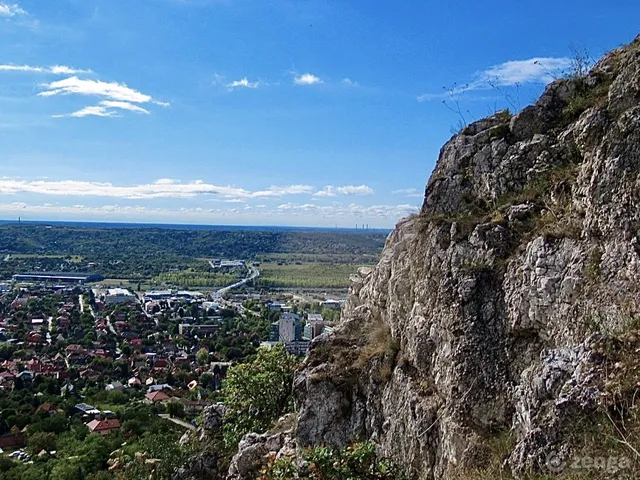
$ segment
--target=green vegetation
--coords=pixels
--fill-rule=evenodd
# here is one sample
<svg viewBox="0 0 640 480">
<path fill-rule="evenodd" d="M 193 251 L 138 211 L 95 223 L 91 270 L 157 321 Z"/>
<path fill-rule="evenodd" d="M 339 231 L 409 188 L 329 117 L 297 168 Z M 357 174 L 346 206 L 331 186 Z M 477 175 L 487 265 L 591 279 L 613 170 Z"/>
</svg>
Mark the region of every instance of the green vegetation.
<svg viewBox="0 0 640 480">
<path fill-rule="evenodd" d="M 270 349 L 259 349 L 256 359 L 250 363 L 234 365 L 229 368 L 226 379 L 223 384 L 222 397 L 227 409 L 223 428 L 224 442 L 228 449 L 235 448 L 242 437 L 249 432 L 266 432 L 279 417 L 293 410 L 293 397 L 292 392 L 293 376 L 298 364 L 296 357 L 288 354 L 282 345 L 277 345 Z"/>
<path fill-rule="evenodd" d="M 318 480 L 397 480 L 402 478 L 398 470 L 388 461 L 377 457 L 374 444 L 367 442 L 353 444 L 345 449 L 337 451 L 325 446 L 318 446 L 305 451 L 303 457 L 307 464 L 305 468 L 299 469 L 289 457 L 284 457 L 270 462 L 263 470 L 258 480 L 291 480 L 295 479 Z"/>
<path fill-rule="evenodd" d="M 137 480 L 141 478 L 151 478 L 159 480 L 169 479 L 174 470 L 185 461 L 188 451 L 178 445 L 177 441 L 182 433 L 174 425 L 159 417 L 155 408 L 141 404 L 121 405 L 116 408 L 122 424 L 121 430 L 104 436 L 96 433 L 90 433 L 78 416 L 74 415 L 73 406 L 80 398 L 66 398 L 46 393 L 48 384 L 44 381 L 37 389 L 43 394 L 39 400 L 30 389 L 17 390 L 0 398 L 0 405 L 6 424 L 15 424 L 11 431 L 16 431 L 24 423 L 26 427 L 26 451 L 32 455 L 33 463 L 23 463 L 4 459 L 0 467 L 0 478 L 8 480 L 74 480 L 78 479 L 93 480 L 119 479 L 126 480 Z M 51 415 L 43 411 L 30 414 L 43 399 L 56 405 L 56 413 Z M 113 473 L 107 472 L 109 460 L 115 451 L 119 453 L 118 457 L 126 461 L 121 461 L 122 468 Z M 145 458 L 162 458 L 161 462 L 149 464 L 136 457 L 136 452 L 145 452 Z M 48 453 L 40 455 L 43 450 Z"/>
<path fill-rule="evenodd" d="M 215 322 L 220 327 L 205 338 L 200 339 L 198 344 L 207 349 L 212 361 L 237 361 L 244 362 L 252 360 L 256 354 L 261 341 L 267 340 L 269 333 L 269 320 L 266 316 L 248 315 L 246 317 L 234 316 L 232 311 L 225 310 L 221 311 L 223 319 Z M 176 332 L 176 323 L 162 320 L 158 328 L 171 332 Z M 200 319 L 200 323 L 209 323 L 208 319 Z"/>
<path fill-rule="evenodd" d="M 199 365 L 206 365 L 208 362 L 210 357 L 209 352 L 206 348 L 201 348 L 197 351 L 196 356 L 196 360 Z"/>
<path fill-rule="evenodd" d="M 283 263 L 287 264 L 292 263 L 327 263 L 332 264 L 347 263 L 377 263 L 379 256 L 378 254 L 364 253 L 355 252 L 357 253 L 325 253 L 321 254 L 305 253 L 273 253 L 260 255 L 257 259 L 262 262 L 273 263 Z"/>
<path fill-rule="evenodd" d="M 377 256 L 384 244 L 386 233 L 366 232 L 361 233 L 314 231 L 190 230 L 147 228 L 106 228 L 54 226 L 50 228 L 32 225 L 1 225 L 0 230 L 0 253 L 12 255 L 7 261 L 0 262 L 0 275 L 6 275 L 7 271 L 37 266 L 42 270 L 60 270 L 62 260 L 68 259 L 63 266 L 70 271 L 88 268 L 86 264 L 90 263 L 106 277 L 123 278 L 149 278 L 168 271 L 170 267 L 183 270 L 204 265 L 200 258 L 232 258 L 253 259 L 262 254 L 294 254 L 359 256 L 364 255 Z M 14 257 L 13 254 L 34 255 L 38 257 Z"/>
<path fill-rule="evenodd" d="M 242 278 L 237 275 L 218 272 L 197 272 L 191 269 L 181 271 L 162 273 L 152 278 L 149 283 L 153 285 L 164 285 L 186 287 L 220 287 L 231 284 Z"/>
<path fill-rule="evenodd" d="M 286 264 L 282 262 L 277 263 L 269 262 L 263 262 L 260 266 L 261 274 L 255 286 L 296 288 L 346 288 L 349 284 L 349 275 L 355 273 L 362 264 L 322 263 L 294 263 Z"/>
<path fill-rule="evenodd" d="M 574 183 L 578 172 L 577 165 L 573 163 L 566 163 L 549 169 L 539 174 L 537 178 L 527 183 L 522 190 L 509 192 L 492 201 L 488 201 L 470 194 L 462 197 L 463 202 L 458 212 L 451 214 L 437 214 L 423 218 L 423 230 L 432 222 L 438 225 L 447 226 L 457 223 L 457 236 L 468 236 L 478 224 L 493 222 L 498 223 L 504 222 L 506 212 L 512 205 L 529 204 L 533 207 L 519 227 L 513 227 L 513 232 L 522 237 L 529 235 L 541 235 L 551 238 L 577 238 L 581 232 L 579 217 L 581 213 L 574 210 L 571 200 L 571 187 Z"/>
</svg>

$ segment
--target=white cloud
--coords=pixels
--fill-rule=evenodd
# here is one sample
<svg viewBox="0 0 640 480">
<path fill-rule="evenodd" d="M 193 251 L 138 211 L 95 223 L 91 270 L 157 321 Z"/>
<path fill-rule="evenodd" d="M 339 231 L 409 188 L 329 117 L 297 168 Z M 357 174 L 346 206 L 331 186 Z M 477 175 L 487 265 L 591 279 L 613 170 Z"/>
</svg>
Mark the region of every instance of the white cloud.
<svg viewBox="0 0 640 480">
<path fill-rule="evenodd" d="M 318 77 L 310 73 L 306 73 L 301 75 L 296 75 L 294 78 L 294 83 L 297 85 L 301 85 L 305 86 L 323 83 L 323 81 Z"/>
<path fill-rule="evenodd" d="M 417 212 L 419 208 L 409 205 L 378 205 L 368 206 L 353 204 L 348 205 L 336 204 L 322 206 L 306 203 L 286 203 L 270 208 L 264 205 L 256 205 L 253 209 L 249 204 L 243 208 L 234 207 L 205 209 L 201 207 L 156 208 L 147 206 L 110 204 L 97 206 L 84 204 L 67 205 L 47 203 L 40 205 L 21 202 L 0 204 L 0 213 L 11 216 L 13 214 L 31 218 L 52 220 L 56 218 L 73 219 L 82 219 L 107 218 L 111 220 L 126 220 L 189 223 L 200 222 L 207 223 L 232 221 L 236 222 L 273 225 L 292 224 L 304 225 L 353 226 L 353 222 L 388 227 L 404 216 Z"/>
<path fill-rule="evenodd" d="M 475 78 L 468 84 L 454 87 L 441 93 L 429 93 L 418 96 L 417 100 L 421 102 L 437 99 L 445 99 L 452 95 L 460 95 L 465 92 L 477 90 L 485 90 L 497 87 L 509 87 L 527 84 L 546 84 L 563 75 L 571 67 L 572 59 L 564 57 L 537 57 L 525 60 L 508 61 L 491 67 L 483 71 L 476 73 Z"/>
<path fill-rule="evenodd" d="M 90 70 L 84 70 L 62 65 L 56 65 L 48 67 L 33 66 L 27 65 L 4 64 L 0 64 L 0 71 L 11 72 L 18 72 L 39 73 L 59 75 L 87 74 L 94 73 Z"/>
<path fill-rule="evenodd" d="M 54 115 L 55 118 L 66 117 L 84 117 L 90 115 L 106 117 L 113 117 L 118 116 L 114 108 L 139 113 L 150 114 L 148 110 L 134 104 L 139 103 L 152 103 L 166 107 L 170 104 L 158 101 L 148 95 L 131 88 L 124 84 L 87 79 L 80 79 L 76 75 L 68 78 L 42 85 L 46 90 L 38 93 L 38 96 L 47 97 L 58 95 L 67 95 L 71 94 L 104 97 L 98 106 L 89 106 L 70 114 Z"/>
<path fill-rule="evenodd" d="M 118 186 L 105 182 L 92 182 L 72 180 L 54 181 L 43 180 L 29 181 L 7 178 L 0 178 L 0 194 L 10 194 L 31 193 L 44 195 L 67 196 L 87 196 L 110 197 L 129 199 L 176 198 L 192 198 L 202 195 L 217 195 L 225 199 L 244 199 L 281 197 L 291 195 L 309 194 L 313 191 L 313 187 L 304 185 L 278 186 L 273 186 L 265 190 L 253 191 L 230 186 L 218 186 L 206 183 L 200 180 L 187 183 L 183 183 L 177 180 L 164 178 L 153 183 L 130 186 Z M 92 111 L 72 114 L 70 115 L 77 116 L 95 115 L 102 116 L 113 116 L 102 111 Z M 87 107 L 86 110 L 99 107 Z"/>
<path fill-rule="evenodd" d="M 89 106 L 75 112 L 69 114 L 65 114 L 53 115 L 53 118 L 73 117 L 77 118 L 81 118 L 89 116 L 108 117 L 118 117 L 117 113 L 103 106 Z"/>
<path fill-rule="evenodd" d="M 56 65 L 48 68 L 48 71 L 54 74 L 64 75 L 85 74 L 89 74 L 93 73 L 92 70 L 87 70 L 77 69 L 70 67 L 62 65 Z"/>
<path fill-rule="evenodd" d="M 282 187 L 276 186 L 272 186 L 268 189 L 254 192 L 250 195 L 253 197 L 259 197 L 263 198 L 274 197 L 279 197 L 287 195 L 293 195 L 310 194 L 314 191 L 314 187 L 306 185 L 293 185 L 289 186 Z"/>
<path fill-rule="evenodd" d="M 345 78 L 340 82 L 343 84 L 347 86 L 354 87 L 358 87 L 359 85 L 359 83 L 349 78 Z"/>
<path fill-rule="evenodd" d="M 366 185 L 355 186 L 349 185 L 348 186 L 336 187 L 336 191 L 344 195 L 373 195 L 374 193 L 373 189 Z"/>
<path fill-rule="evenodd" d="M 156 180 L 155 184 L 160 185 L 172 185 L 180 182 L 177 181 L 177 180 L 169 178 L 162 178 L 157 180 Z"/>
<path fill-rule="evenodd" d="M 42 67 L 37 67 L 26 65 L 22 65 L 4 64 L 0 66 L 0 71 L 6 71 L 25 72 L 42 73 L 46 70 Z"/>
<path fill-rule="evenodd" d="M 305 214 L 309 215 L 320 216 L 326 218 L 342 218 L 397 219 L 410 214 L 417 213 L 420 209 L 413 205 L 377 205 L 369 206 L 354 204 L 353 203 L 348 205 L 336 204 L 325 206 L 309 204 L 285 203 L 278 206 L 276 210 L 276 214 L 297 215 L 301 215 Z"/>
<path fill-rule="evenodd" d="M 317 191 L 313 196 L 318 197 L 334 197 L 339 194 L 344 195 L 370 195 L 374 194 L 374 190 L 367 185 L 353 186 L 354 185 L 336 186 L 330 185 L 325 187 L 321 190 Z"/>
<path fill-rule="evenodd" d="M 333 197 L 337 195 L 333 186 L 327 186 L 313 194 L 313 196 L 318 197 Z"/>
<path fill-rule="evenodd" d="M 572 60 L 568 58 L 537 57 L 526 60 L 516 61 L 510 61 L 497 65 L 493 66 L 479 74 L 479 78 L 473 83 L 479 85 L 493 83 L 499 86 L 513 86 L 517 84 L 534 83 L 549 83 L 559 76 L 571 66 Z"/>
<path fill-rule="evenodd" d="M 137 105 L 128 102 L 118 101 L 106 100 L 99 102 L 101 106 L 109 108 L 114 108 L 131 111 L 137 113 L 150 114 L 149 111 Z"/>
<path fill-rule="evenodd" d="M 128 102 L 118 101 L 107 100 L 99 102 L 101 103 L 96 106 L 87 106 L 75 112 L 68 114 L 55 115 L 52 117 L 57 118 L 69 117 L 82 118 L 88 116 L 111 117 L 118 117 L 119 115 L 115 109 L 120 109 L 138 113 L 149 114 L 151 113 L 149 111 L 137 105 Z"/>
<path fill-rule="evenodd" d="M 394 190 L 392 193 L 396 195 L 403 195 L 409 197 L 414 197 L 416 198 L 423 197 L 423 193 L 419 192 L 417 189 L 413 188 L 406 188 L 404 189 Z"/>
<path fill-rule="evenodd" d="M 319 205 L 312 204 L 303 204 L 285 203 L 287 204 L 282 204 L 277 207 L 278 210 L 285 210 L 289 211 L 293 210 L 310 211 L 316 211 L 320 209 Z"/>
<path fill-rule="evenodd" d="M 251 82 L 246 78 L 248 77 L 245 77 L 240 80 L 237 80 L 232 82 L 227 85 L 228 90 L 232 90 L 236 88 L 242 88 L 257 89 L 261 83 L 257 81 L 255 82 Z"/>
<path fill-rule="evenodd" d="M 153 100 L 151 96 L 147 95 L 128 87 L 124 84 L 104 82 L 98 80 L 82 79 L 75 76 L 66 79 L 57 81 L 43 85 L 47 90 L 39 93 L 38 96 L 48 97 L 60 94 L 72 94 L 98 96 L 106 97 L 113 100 L 137 103 L 147 103 Z"/>
<path fill-rule="evenodd" d="M 28 13 L 23 9 L 16 3 L 11 4 L 2 2 L 0 2 L 0 17 L 13 17 L 17 15 L 25 15 Z"/>
</svg>

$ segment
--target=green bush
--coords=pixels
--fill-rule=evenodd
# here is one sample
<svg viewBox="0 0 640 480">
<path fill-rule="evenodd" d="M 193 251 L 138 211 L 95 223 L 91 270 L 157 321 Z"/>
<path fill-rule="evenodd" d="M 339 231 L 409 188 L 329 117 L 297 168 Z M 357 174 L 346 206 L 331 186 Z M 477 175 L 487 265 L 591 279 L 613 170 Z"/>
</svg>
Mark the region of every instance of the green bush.
<svg viewBox="0 0 640 480">
<path fill-rule="evenodd" d="M 287 480 L 291 479 L 326 480 L 397 480 L 403 477 L 396 467 L 390 462 L 377 456 L 374 443 L 369 442 L 355 443 L 343 450 L 337 451 L 325 446 L 318 446 L 307 450 L 304 454 L 304 467 L 298 469 L 292 459 L 285 457 L 271 461 L 263 470 L 259 480 Z"/>
<path fill-rule="evenodd" d="M 225 446 L 230 449 L 235 448 L 242 437 L 246 434 L 252 432 L 263 432 L 269 429 L 275 420 L 293 409 L 293 399 L 292 390 L 294 373 L 298 365 L 298 360 L 293 356 L 287 353 L 282 345 L 277 345 L 270 349 L 259 348 L 256 359 L 250 363 L 234 365 L 229 368 L 222 390 L 223 401 L 227 408 L 223 430 Z"/>
</svg>

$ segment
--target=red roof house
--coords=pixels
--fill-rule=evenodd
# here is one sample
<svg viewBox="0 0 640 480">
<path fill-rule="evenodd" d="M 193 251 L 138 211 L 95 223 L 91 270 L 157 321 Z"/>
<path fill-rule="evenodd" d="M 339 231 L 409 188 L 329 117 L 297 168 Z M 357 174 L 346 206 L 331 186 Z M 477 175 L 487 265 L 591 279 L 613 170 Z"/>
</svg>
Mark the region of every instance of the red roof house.
<svg viewBox="0 0 640 480">
<path fill-rule="evenodd" d="M 107 435 L 112 432 L 120 429 L 120 422 L 116 419 L 109 420 L 93 420 L 86 424 L 90 432 L 95 433 L 99 433 L 102 435 Z"/>
<path fill-rule="evenodd" d="M 145 396 L 145 401 L 150 404 L 163 402 L 169 400 L 170 398 L 168 395 L 161 391 L 156 391 L 148 393 Z"/>
</svg>

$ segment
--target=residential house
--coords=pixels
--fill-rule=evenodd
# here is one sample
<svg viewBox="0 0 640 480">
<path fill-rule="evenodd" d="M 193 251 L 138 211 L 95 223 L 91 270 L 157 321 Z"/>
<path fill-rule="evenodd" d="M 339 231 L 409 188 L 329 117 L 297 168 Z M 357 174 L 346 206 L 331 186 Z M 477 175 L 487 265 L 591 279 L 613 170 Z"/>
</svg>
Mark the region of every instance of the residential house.
<svg viewBox="0 0 640 480">
<path fill-rule="evenodd" d="M 115 419 L 108 419 L 106 420 L 93 420 L 86 424 L 86 425 L 91 433 L 98 433 L 102 435 L 107 435 L 111 433 L 120 429 L 120 424 L 119 420 Z"/>
<path fill-rule="evenodd" d="M 129 379 L 127 383 L 129 387 L 135 388 L 139 388 L 142 386 L 142 382 L 136 377 L 133 377 Z"/>
<path fill-rule="evenodd" d="M 154 391 L 147 393 L 145 396 L 145 402 L 149 404 L 153 404 L 160 403 L 170 400 L 171 397 L 170 397 L 162 391 Z"/>
<path fill-rule="evenodd" d="M 95 381 L 99 379 L 101 375 L 101 373 L 91 368 L 86 368 L 88 369 L 81 370 L 79 373 L 80 378 L 87 379 L 85 380 Z"/>
<path fill-rule="evenodd" d="M 75 408 L 83 414 L 86 415 L 96 415 L 100 414 L 100 410 L 96 409 L 95 407 L 85 403 L 80 403 L 75 405 Z"/>
<path fill-rule="evenodd" d="M 57 410 L 53 404 L 49 403 L 43 403 L 36 409 L 36 413 L 41 412 L 46 412 L 50 414 L 50 415 L 54 415 L 57 411 Z"/>
<path fill-rule="evenodd" d="M 172 390 L 173 388 L 168 384 L 156 384 L 154 385 L 150 385 L 148 389 L 150 393 L 151 392 L 166 390 Z"/>
<path fill-rule="evenodd" d="M 184 410 L 187 415 L 197 415 L 202 412 L 205 407 L 209 405 L 208 403 L 201 400 L 195 401 L 185 398 L 178 398 L 173 400 L 183 405 L 184 406 Z"/>
<path fill-rule="evenodd" d="M 4 450 L 8 450 L 20 448 L 25 445 L 25 437 L 23 433 L 18 433 L 14 434 L 6 434 L 0 436 L 0 448 Z"/>
<path fill-rule="evenodd" d="M 126 388 L 125 387 L 122 383 L 118 381 L 113 382 L 106 385 L 105 390 L 110 391 L 122 391 Z"/>
</svg>

